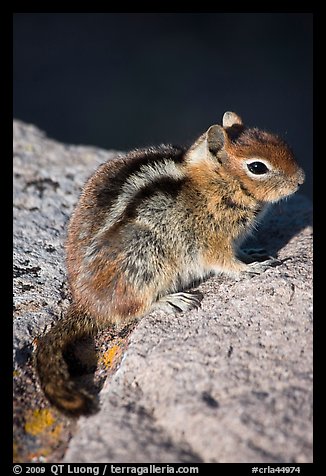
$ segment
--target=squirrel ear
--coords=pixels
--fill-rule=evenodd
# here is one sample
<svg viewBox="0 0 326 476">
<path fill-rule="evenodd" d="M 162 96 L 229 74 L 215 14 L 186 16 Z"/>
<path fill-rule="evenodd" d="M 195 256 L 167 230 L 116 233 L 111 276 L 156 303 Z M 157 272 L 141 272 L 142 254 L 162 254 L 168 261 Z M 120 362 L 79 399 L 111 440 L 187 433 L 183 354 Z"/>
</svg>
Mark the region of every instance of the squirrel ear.
<svg viewBox="0 0 326 476">
<path fill-rule="evenodd" d="M 206 133 L 202 134 L 199 138 L 190 148 L 187 153 L 187 158 L 189 162 L 195 163 L 199 163 L 202 161 L 208 159 L 209 153 L 215 155 L 223 148 L 226 141 L 228 140 L 226 131 L 219 125 L 212 125 L 207 131 Z"/>
<path fill-rule="evenodd" d="M 219 125 L 213 125 L 207 130 L 206 134 L 206 138 L 208 147 L 208 149 L 211 153 L 215 154 L 221 150 L 224 146 L 226 139 L 226 134 L 223 128 Z"/>
<path fill-rule="evenodd" d="M 228 111 L 224 113 L 222 121 L 223 128 L 229 128 L 234 126 L 235 125 L 239 126 L 243 126 L 243 123 L 241 117 L 237 115 L 237 114 L 233 112 Z"/>
</svg>

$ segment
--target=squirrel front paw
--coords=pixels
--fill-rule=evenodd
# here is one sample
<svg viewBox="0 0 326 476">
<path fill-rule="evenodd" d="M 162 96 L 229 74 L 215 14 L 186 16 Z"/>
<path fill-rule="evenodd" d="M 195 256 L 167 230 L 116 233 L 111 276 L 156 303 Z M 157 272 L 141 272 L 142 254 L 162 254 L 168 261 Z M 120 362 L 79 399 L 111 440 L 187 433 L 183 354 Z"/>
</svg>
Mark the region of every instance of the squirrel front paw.
<svg viewBox="0 0 326 476">
<path fill-rule="evenodd" d="M 271 267 L 275 267 L 281 264 L 282 263 L 279 259 L 271 257 L 269 257 L 269 258 L 263 261 L 255 261 L 248 264 L 247 265 L 247 269 L 244 271 L 248 274 L 254 276 L 252 275 L 257 275 L 261 274 Z"/>
</svg>

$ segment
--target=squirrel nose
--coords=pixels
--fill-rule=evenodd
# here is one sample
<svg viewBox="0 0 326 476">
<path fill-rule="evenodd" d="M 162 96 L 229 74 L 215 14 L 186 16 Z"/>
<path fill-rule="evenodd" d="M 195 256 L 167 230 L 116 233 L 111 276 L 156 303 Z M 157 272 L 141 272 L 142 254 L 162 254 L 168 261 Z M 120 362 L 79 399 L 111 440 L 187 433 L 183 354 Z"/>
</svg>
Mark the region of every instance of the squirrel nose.
<svg viewBox="0 0 326 476">
<path fill-rule="evenodd" d="M 298 184 L 301 185 L 304 183 L 305 179 L 305 174 L 303 170 L 301 169 L 299 169 L 298 176 L 297 181 L 298 179 Z"/>
</svg>

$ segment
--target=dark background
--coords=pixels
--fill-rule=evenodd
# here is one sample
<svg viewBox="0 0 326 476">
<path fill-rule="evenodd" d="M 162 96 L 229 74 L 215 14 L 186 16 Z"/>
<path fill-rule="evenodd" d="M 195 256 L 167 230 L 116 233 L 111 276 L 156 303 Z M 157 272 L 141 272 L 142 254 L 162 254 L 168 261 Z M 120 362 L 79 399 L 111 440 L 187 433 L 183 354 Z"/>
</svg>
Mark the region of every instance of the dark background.
<svg viewBox="0 0 326 476">
<path fill-rule="evenodd" d="M 241 115 L 247 125 L 260 127 L 278 133 L 285 138 L 294 150 L 307 175 L 302 191 L 310 197 L 312 190 L 312 13 L 15 13 L 14 18 L 14 53 L 13 58 L 14 98 L 13 105 L 14 117 L 37 125 L 51 137 L 67 143 L 94 145 L 110 149 L 126 150 L 135 147 L 164 142 L 177 143 L 190 143 L 213 123 L 220 122 L 224 111 L 232 110 Z"/>
</svg>

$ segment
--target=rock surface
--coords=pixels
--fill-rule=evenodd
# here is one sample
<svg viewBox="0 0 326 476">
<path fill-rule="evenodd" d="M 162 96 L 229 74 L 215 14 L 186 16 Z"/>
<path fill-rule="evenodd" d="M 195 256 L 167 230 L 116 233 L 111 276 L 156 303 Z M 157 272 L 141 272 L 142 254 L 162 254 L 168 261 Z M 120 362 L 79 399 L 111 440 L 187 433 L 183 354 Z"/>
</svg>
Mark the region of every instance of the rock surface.
<svg viewBox="0 0 326 476">
<path fill-rule="evenodd" d="M 14 320 L 13 325 L 14 379 L 13 414 L 14 436 L 14 458 L 15 462 L 61 461 L 76 422 L 65 417 L 51 407 L 41 392 L 31 357 L 33 339 L 39 335 L 68 308 L 69 300 L 69 292 L 66 281 L 64 257 L 64 244 L 66 233 L 66 225 L 84 182 L 97 166 L 111 157 L 112 153 L 89 147 L 68 146 L 51 140 L 35 127 L 15 120 L 13 127 L 14 221 L 13 231 L 14 235 Z M 101 360 L 99 370 L 105 374 L 113 371 L 124 348 L 124 342 L 120 339 L 106 340 L 104 334 L 96 341 Z"/>
<path fill-rule="evenodd" d="M 14 304 L 14 358 L 16 377 L 21 388 L 27 380 L 32 382 L 28 402 L 16 396 L 16 444 L 23 460 L 46 461 L 83 462 L 181 462 L 256 462 L 299 463 L 312 461 L 312 247 L 311 204 L 305 197 L 298 195 L 275 207 L 256 233 L 256 242 L 283 262 L 258 276 L 233 279 L 223 276 L 211 278 L 198 287 L 205 295 L 201 309 L 173 316 L 156 311 L 143 318 L 129 337 L 129 344 L 117 371 L 108 377 L 100 394 L 101 407 L 98 413 L 90 417 L 81 417 L 75 426 L 53 412 L 60 429 L 61 453 L 48 448 L 59 444 L 55 439 L 47 440 L 47 451 L 39 444 L 37 451 L 27 454 L 23 447 L 30 445 L 31 427 L 26 424 L 27 403 L 38 411 L 50 408 L 41 395 L 30 361 L 30 346 L 33 339 L 67 307 L 69 300 L 65 272 L 63 246 L 67 221 L 85 180 L 100 163 L 110 158 L 114 153 L 87 147 L 65 146 L 49 139 L 35 127 L 15 121 L 14 126 Z"/>
</svg>

